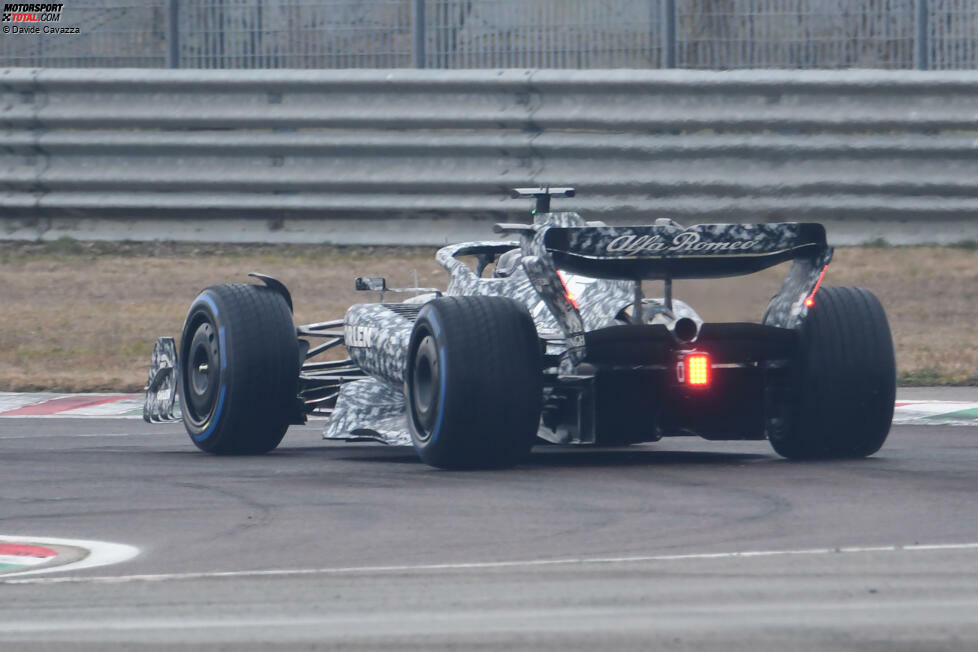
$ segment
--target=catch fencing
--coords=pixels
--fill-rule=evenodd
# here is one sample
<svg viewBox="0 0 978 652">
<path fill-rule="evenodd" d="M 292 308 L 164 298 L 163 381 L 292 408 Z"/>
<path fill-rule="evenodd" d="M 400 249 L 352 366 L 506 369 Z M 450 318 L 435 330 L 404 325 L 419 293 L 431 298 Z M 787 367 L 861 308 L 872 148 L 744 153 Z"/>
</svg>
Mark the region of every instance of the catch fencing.
<svg viewBox="0 0 978 652">
<path fill-rule="evenodd" d="M 870 221 L 888 228 L 900 223 L 932 236 L 936 223 L 974 229 L 978 209 L 978 72 L 799 71 L 243 71 L 29 70 L 0 70 L 0 228 L 9 234 L 33 228 L 40 234 L 55 220 L 115 219 L 173 225 L 168 238 L 193 239 L 195 229 L 217 224 L 233 239 L 234 220 L 261 222 L 270 231 L 288 229 L 293 219 L 335 226 L 331 241 L 428 242 L 450 237 L 413 230 L 422 220 L 487 234 L 491 222 L 526 219 L 527 202 L 508 199 L 509 187 L 547 184 L 576 186 L 579 197 L 555 203 L 616 224 L 670 217 L 683 221 L 823 220 L 845 227 L 847 221 Z"/>
<path fill-rule="evenodd" d="M 485 68 L 579 69 L 634 68 L 743 69 L 747 68 L 828 69 L 857 68 L 908 69 L 978 69 L 978 0 L 67 0 L 59 25 L 78 27 L 78 34 L 3 34 L 0 38 L 0 67 L 156 67 L 208 69 Z"/>
</svg>

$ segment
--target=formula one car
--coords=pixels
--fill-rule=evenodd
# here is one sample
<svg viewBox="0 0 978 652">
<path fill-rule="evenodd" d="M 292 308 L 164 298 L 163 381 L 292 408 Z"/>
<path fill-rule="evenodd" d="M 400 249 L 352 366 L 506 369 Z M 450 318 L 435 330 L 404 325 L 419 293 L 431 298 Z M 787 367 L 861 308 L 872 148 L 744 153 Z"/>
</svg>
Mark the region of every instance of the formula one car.
<svg viewBox="0 0 978 652">
<path fill-rule="evenodd" d="M 867 289 L 821 286 L 832 253 L 822 225 L 812 223 L 704 224 L 684 228 L 667 218 L 643 226 L 609 226 L 550 209 L 551 197 L 573 197 L 571 188 L 518 188 L 514 196 L 535 198 L 533 224 L 498 224 L 494 229 L 515 239 L 457 244 L 440 249 L 435 258 L 451 275 L 446 291 L 429 288 L 390 289 L 383 278 L 357 278 L 356 289 L 380 293 L 379 302 L 352 305 L 343 319 L 294 327 L 291 294 L 280 281 L 253 273 L 263 284 L 231 284 L 208 287 L 192 302 L 178 346 L 172 338 L 159 338 L 153 355 L 143 416 L 150 421 L 174 420 L 174 398 L 179 395 L 183 423 L 197 448 L 216 454 L 255 454 L 274 450 L 291 424 L 303 424 L 310 413 L 328 416 L 323 437 L 413 446 L 424 463 L 443 468 L 489 468 L 516 465 L 535 443 L 623 445 L 693 434 L 712 440 L 768 438 L 777 453 L 792 459 L 864 457 L 878 451 L 888 434 L 895 404 L 895 361 L 890 329 L 881 303 Z M 709 323 L 672 294 L 672 280 L 745 275 L 789 260 L 794 261 L 779 291 L 770 301 L 760 323 Z M 663 281 L 662 298 L 645 298 L 642 281 Z M 406 292 L 411 296 L 402 302 L 384 301 L 391 292 Z M 349 355 L 335 359 L 341 345 Z"/>
</svg>

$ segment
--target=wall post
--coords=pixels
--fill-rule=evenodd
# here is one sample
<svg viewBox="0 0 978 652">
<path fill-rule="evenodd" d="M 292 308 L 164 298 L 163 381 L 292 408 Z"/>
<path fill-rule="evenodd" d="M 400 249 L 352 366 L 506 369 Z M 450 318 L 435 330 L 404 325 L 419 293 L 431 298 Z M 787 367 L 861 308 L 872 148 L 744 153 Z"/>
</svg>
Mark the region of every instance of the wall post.
<svg viewBox="0 0 978 652">
<path fill-rule="evenodd" d="M 916 5 L 915 34 L 915 47 L 914 68 L 921 70 L 929 70 L 931 67 L 930 56 L 930 44 L 929 13 L 928 0 L 917 0 Z"/>
<path fill-rule="evenodd" d="M 167 0 L 166 11 L 166 27 L 165 31 L 166 49 L 166 68 L 180 68 L 179 27 L 179 0 Z"/>
<path fill-rule="evenodd" d="M 422 69 L 426 67 L 426 31 L 425 4 L 426 0 L 413 0 L 412 13 L 412 67 L 418 69 Z"/>
</svg>

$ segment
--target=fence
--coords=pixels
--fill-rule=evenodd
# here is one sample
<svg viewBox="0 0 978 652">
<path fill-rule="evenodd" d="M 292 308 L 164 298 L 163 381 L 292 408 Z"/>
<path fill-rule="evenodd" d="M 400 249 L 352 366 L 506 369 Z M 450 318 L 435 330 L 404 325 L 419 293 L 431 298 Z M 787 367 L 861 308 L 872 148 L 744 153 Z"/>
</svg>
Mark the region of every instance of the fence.
<svg viewBox="0 0 978 652">
<path fill-rule="evenodd" d="M 646 221 L 663 216 L 684 221 L 818 220 L 831 222 L 830 232 L 839 239 L 851 221 L 873 222 L 890 238 L 901 224 L 924 240 L 973 238 L 978 225 L 978 72 L 796 71 L 245 71 L 29 70 L 0 70 L 0 232 L 12 237 L 56 237 L 58 224 L 105 218 L 156 226 L 155 238 L 199 239 L 201 228 L 217 228 L 230 241 L 255 223 L 281 241 L 298 220 L 317 224 L 323 241 L 428 243 L 488 232 L 492 222 L 526 219 L 527 202 L 507 199 L 509 187 L 548 184 L 577 186 L 579 195 L 565 205 L 613 223 Z M 423 233 L 420 223 L 439 227 Z"/>
<path fill-rule="evenodd" d="M 164 67 L 229 69 L 244 68 L 425 68 L 448 69 L 495 68 L 593 69 L 598 68 L 690 68 L 694 69 L 797 68 L 978 69 L 978 0 L 210 0 L 75 0 L 66 2 L 60 25 L 79 26 L 79 35 L 5 34 L 0 38 L 0 67 Z"/>
</svg>

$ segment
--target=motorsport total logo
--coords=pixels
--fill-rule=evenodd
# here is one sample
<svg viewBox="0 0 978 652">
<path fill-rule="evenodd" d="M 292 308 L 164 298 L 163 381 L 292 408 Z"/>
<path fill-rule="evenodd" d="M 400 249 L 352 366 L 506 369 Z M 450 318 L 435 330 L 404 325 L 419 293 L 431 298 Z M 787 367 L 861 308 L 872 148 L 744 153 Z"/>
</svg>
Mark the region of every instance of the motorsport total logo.
<svg viewBox="0 0 978 652">
<path fill-rule="evenodd" d="M 54 25 L 51 23 L 61 23 L 64 3 L 4 3 L 2 15 L 2 33 L 7 34 L 77 34 L 81 32 L 77 26 Z"/>
</svg>

